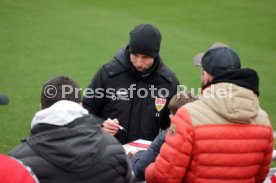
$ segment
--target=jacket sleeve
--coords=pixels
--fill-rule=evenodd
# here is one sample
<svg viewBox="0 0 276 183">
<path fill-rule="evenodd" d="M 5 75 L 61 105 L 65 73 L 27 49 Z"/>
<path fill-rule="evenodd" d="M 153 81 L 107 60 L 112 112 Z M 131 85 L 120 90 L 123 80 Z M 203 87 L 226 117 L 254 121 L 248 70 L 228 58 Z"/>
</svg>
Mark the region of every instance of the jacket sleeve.
<svg viewBox="0 0 276 183">
<path fill-rule="evenodd" d="M 260 168 L 256 176 L 256 183 L 263 183 L 264 179 L 265 180 L 270 168 L 270 165 L 272 161 L 273 146 L 274 144 L 273 131 L 271 127 L 270 128 L 270 137 L 269 142 L 267 146 L 267 148 L 264 154 L 264 159 L 263 163 Z"/>
<path fill-rule="evenodd" d="M 103 104 L 105 96 L 104 82 L 103 80 L 104 76 L 104 72 L 103 67 L 100 69 L 99 69 L 95 76 L 93 78 L 89 86 L 87 87 L 86 92 L 83 97 L 82 103 L 83 107 L 87 109 L 90 112 L 88 113 L 94 114 L 94 115 L 98 120 L 102 121 L 105 119 L 103 119 L 99 116 L 102 109 Z"/>
<path fill-rule="evenodd" d="M 176 115 L 172 118 L 172 122 L 170 127 L 166 135 L 165 142 L 161 148 L 160 153 L 156 159 L 155 163 L 150 164 L 146 169 L 145 176 L 148 183 L 154 182 L 155 183 L 165 183 L 163 182 L 172 183 L 181 182 L 186 173 L 187 167 L 189 166 L 191 158 L 193 146 L 193 138 L 194 132 L 191 124 L 191 120 L 188 113 L 184 107 L 182 107 L 177 111 Z"/>
<path fill-rule="evenodd" d="M 164 130 L 157 136 L 151 144 L 149 148 L 145 151 L 138 151 L 132 159 L 132 167 L 135 177 L 139 179 L 145 179 L 144 173 L 146 168 L 150 163 L 154 162 L 156 158 L 160 151 L 160 147 L 161 147 L 165 140 L 166 131 Z"/>
</svg>

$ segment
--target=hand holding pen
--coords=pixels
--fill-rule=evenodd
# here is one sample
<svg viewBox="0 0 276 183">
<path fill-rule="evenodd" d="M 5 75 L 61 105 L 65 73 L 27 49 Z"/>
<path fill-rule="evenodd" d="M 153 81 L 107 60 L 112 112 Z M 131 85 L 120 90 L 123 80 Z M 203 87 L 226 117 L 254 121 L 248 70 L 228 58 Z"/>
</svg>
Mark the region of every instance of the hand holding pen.
<svg viewBox="0 0 276 183">
<path fill-rule="evenodd" d="M 104 130 L 108 133 L 112 135 L 114 135 L 119 131 L 117 130 L 122 130 L 126 132 L 125 128 L 120 125 L 119 124 L 118 118 L 117 120 L 116 118 L 112 120 L 112 119 L 109 118 L 103 122 L 102 126 Z"/>
</svg>

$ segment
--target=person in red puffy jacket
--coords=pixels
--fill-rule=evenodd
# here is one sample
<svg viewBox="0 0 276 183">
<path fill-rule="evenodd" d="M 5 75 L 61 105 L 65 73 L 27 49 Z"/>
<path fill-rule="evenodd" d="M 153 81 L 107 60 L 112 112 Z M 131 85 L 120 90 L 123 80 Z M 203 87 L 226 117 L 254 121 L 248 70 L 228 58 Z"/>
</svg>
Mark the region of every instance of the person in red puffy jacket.
<svg viewBox="0 0 276 183">
<path fill-rule="evenodd" d="M 194 63 L 202 66 L 202 94 L 197 101 L 188 104 L 180 108 L 171 120 L 171 125 L 166 135 L 165 141 L 155 162 L 149 165 L 146 170 L 145 175 L 147 183 L 179 183 L 177 182 L 198 183 L 261 183 L 264 181 L 269 170 L 272 159 L 273 143 L 274 143 L 272 129 L 269 118 L 266 112 L 260 108 L 258 97 L 259 95 L 259 78 L 257 72 L 251 69 L 241 69 L 239 56 L 229 47 L 220 45 L 219 47 L 211 48 L 196 61 Z"/>
<path fill-rule="evenodd" d="M 35 175 L 34 175 L 29 167 L 25 167 L 21 162 L 13 158 L 0 154 L 0 182 L 7 183 L 38 183 L 38 181 Z"/>
</svg>

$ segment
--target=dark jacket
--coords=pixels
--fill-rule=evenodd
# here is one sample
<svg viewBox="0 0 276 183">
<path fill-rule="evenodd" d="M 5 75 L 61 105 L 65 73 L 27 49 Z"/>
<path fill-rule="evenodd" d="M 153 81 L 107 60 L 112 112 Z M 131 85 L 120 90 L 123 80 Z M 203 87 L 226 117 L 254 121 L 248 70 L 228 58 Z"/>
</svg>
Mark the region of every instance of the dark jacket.
<svg viewBox="0 0 276 183">
<path fill-rule="evenodd" d="M 145 174 L 144 176 L 145 170 L 149 164 L 154 162 L 156 158 L 160 151 L 160 149 L 165 140 L 165 138 L 167 130 L 163 130 L 154 140 L 151 144 L 149 148 L 149 149 L 137 152 L 131 160 L 132 160 L 132 168 L 135 176 L 137 180 L 144 180 L 145 178 Z"/>
<path fill-rule="evenodd" d="M 58 126 L 46 124 L 40 124 L 33 127 L 29 138 L 11 152 L 10 155 L 22 161 L 27 165 L 31 167 L 34 172 L 37 176 L 40 182 L 45 183 L 76 183 L 107 182 L 126 183 L 131 182 L 131 173 L 124 150 L 117 140 L 102 130 L 99 124 L 91 115 L 89 115 L 75 119 L 74 121 L 64 126 Z"/>
<path fill-rule="evenodd" d="M 91 113 L 99 117 L 103 121 L 108 118 L 117 118 L 122 126 L 129 132 L 120 131 L 116 134 L 116 138 L 123 144 L 138 139 L 153 140 L 158 135 L 160 128 L 165 129 L 170 125 L 169 112 L 167 106 L 171 98 L 177 91 L 178 80 L 175 76 L 165 65 L 159 56 L 156 58 L 154 64 L 148 72 L 144 73 L 140 73 L 134 68 L 129 59 L 128 47 L 124 47 L 118 51 L 116 55 L 112 61 L 102 66 L 95 75 L 88 87 L 91 91 L 84 96 L 83 101 L 83 105 Z M 143 98 L 136 97 L 138 94 L 145 96 L 148 93 L 147 97 Z M 165 93 L 165 88 L 169 92 Z M 162 104 L 158 106 L 158 102 Z M 130 88 L 136 88 L 133 90 Z"/>
</svg>

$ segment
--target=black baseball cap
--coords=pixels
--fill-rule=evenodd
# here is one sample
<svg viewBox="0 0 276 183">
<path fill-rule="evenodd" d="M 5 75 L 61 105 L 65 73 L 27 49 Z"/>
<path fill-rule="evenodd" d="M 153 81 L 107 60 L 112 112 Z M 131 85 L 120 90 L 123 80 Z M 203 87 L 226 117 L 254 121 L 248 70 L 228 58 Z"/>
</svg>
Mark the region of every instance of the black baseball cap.
<svg viewBox="0 0 276 183">
<path fill-rule="evenodd" d="M 223 48 L 225 47 L 230 48 L 227 44 L 220 42 L 216 42 L 212 44 L 205 52 L 201 52 L 195 55 L 195 57 L 193 59 L 193 64 L 196 66 L 200 67 L 202 66 L 201 61 L 202 63 L 202 59 L 205 53 L 210 50 L 216 48 Z"/>
<path fill-rule="evenodd" d="M 240 69 L 241 65 L 240 63 L 240 59 L 236 52 L 235 52 L 230 48 L 224 47 L 222 48 L 216 48 L 208 50 L 204 55 L 202 59 L 202 66 L 205 71 L 213 76 L 217 76 L 227 71 L 233 70 L 236 69 Z"/>
<path fill-rule="evenodd" d="M 216 42 L 210 46 L 206 52 L 199 53 L 194 57 L 193 62 L 194 65 L 199 67 L 203 67 L 204 70 L 213 76 L 217 76 L 226 71 L 236 69 L 240 69 L 241 65 L 240 63 L 240 59 L 236 52 L 231 49 L 227 44 L 219 42 Z"/>
</svg>

